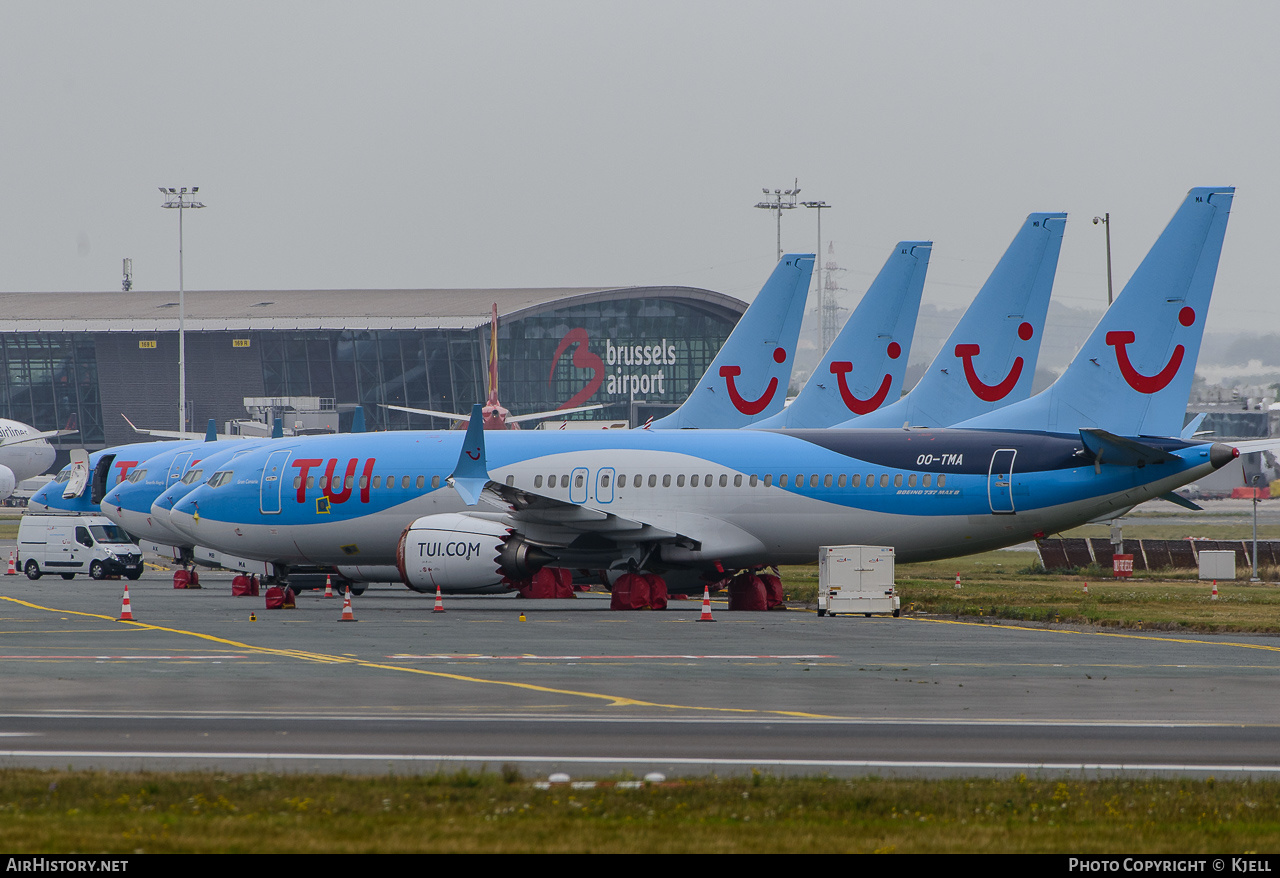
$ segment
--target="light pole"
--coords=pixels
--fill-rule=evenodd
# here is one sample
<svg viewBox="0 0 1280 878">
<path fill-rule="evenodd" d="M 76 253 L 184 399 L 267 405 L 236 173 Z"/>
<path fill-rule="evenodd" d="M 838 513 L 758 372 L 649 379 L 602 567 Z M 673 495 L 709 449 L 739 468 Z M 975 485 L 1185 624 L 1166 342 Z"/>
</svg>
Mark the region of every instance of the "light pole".
<svg viewBox="0 0 1280 878">
<path fill-rule="evenodd" d="M 1252 488 L 1253 536 L 1252 563 L 1252 571 L 1250 582 L 1259 582 L 1257 554 L 1257 520 L 1258 498 L 1258 484 L 1262 477 L 1260 473 L 1252 476 L 1250 480 Z"/>
<path fill-rule="evenodd" d="M 1100 223 L 1104 224 L 1106 235 L 1107 261 L 1108 291 L 1108 305 L 1110 306 L 1113 300 L 1112 271 L 1112 263 L 1110 233 L 1109 216 L 1108 212 L 1102 217 L 1095 216 L 1092 222 L 1096 225 Z"/>
<path fill-rule="evenodd" d="M 821 213 L 823 209 L 828 209 L 832 206 L 823 201 L 808 201 L 801 203 L 807 208 L 816 209 L 818 219 L 817 226 L 818 234 L 817 249 L 814 253 L 818 271 L 817 281 L 819 294 L 818 301 L 821 343 L 824 354 L 829 347 L 832 340 L 830 324 L 834 322 L 828 319 L 826 294 L 822 279 Z"/>
<path fill-rule="evenodd" d="M 166 200 L 162 206 L 171 209 L 176 208 L 179 213 L 179 264 L 180 272 L 179 313 L 179 431 L 185 434 L 187 427 L 186 419 L 185 356 L 185 299 L 183 261 L 183 209 L 194 209 L 206 207 L 203 203 L 193 199 L 199 187 L 191 187 L 189 195 L 187 186 L 179 189 L 159 187 Z"/>
<path fill-rule="evenodd" d="M 796 197 L 800 191 L 797 178 L 791 190 L 772 190 L 773 200 L 759 202 L 754 206 L 758 208 L 776 211 L 777 221 L 777 259 L 780 260 L 782 255 L 780 227 L 781 211 L 794 209 L 798 206 L 796 202 Z M 769 196 L 772 192 L 767 188 L 763 188 L 764 195 Z"/>
</svg>

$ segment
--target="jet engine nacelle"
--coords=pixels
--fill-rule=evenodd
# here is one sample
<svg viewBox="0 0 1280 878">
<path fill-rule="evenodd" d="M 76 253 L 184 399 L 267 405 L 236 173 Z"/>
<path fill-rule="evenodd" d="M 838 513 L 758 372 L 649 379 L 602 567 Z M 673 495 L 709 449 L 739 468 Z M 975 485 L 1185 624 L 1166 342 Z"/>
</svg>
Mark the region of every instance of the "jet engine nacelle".
<svg viewBox="0 0 1280 878">
<path fill-rule="evenodd" d="M 15 474 L 9 467 L 0 464 L 0 500 L 6 499 L 12 495 L 16 489 L 17 481 Z"/>
<path fill-rule="evenodd" d="M 456 513 L 425 516 L 416 520 L 402 533 L 397 552 L 397 562 L 402 582 L 417 592 L 434 592 L 437 586 L 446 591 L 475 591 L 493 589 L 507 579 L 515 580 L 529 577 L 553 558 L 503 524 Z"/>
</svg>

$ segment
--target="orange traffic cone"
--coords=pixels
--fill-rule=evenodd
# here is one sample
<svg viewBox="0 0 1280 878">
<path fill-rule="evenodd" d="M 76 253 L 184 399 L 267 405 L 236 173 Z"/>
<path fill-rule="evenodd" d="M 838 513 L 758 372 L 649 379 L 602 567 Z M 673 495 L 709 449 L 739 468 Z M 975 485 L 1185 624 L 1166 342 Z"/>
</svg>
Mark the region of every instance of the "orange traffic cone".
<svg viewBox="0 0 1280 878">
<path fill-rule="evenodd" d="M 702 601 L 702 608 L 700 617 L 697 621 L 704 622 L 713 622 L 709 596 L 709 585 L 704 585 L 704 595 Z"/>
<path fill-rule="evenodd" d="M 326 574 L 326 583 L 324 595 L 325 598 L 334 598 L 335 596 L 332 589 L 331 574 Z"/>
<path fill-rule="evenodd" d="M 956 589 L 960 589 L 962 588 L 961 584 L 960 575 L 957 573 L 955 580 L 954 587 Z"/>
<path fill-rule="evenodd" d="M 1211 600 L 1218 600 L 1218 591 L 1216 581 L 1217 580 L 1213 580 L 1212 591 L 1211 596 Z"/>
<path fill-rule="evenodd" d="M 1085 583 L 1084 581 L 1083 592 L 1086 595 L 1090 594 L 1089 593 L 1089 589 L 1087 581 Z"/>
<path fill-rule="evenodd" d="M 345 622 L 352 622 L 357 621 L 354 616 L 352 610 L 350 589 L 345 590 L 344 601 L 340 621 Z"/>
<path fill-rule="evenodd" d="M 17 550 L 15 548 L 10 555 L 7 569 L 5 575 L 17 575 L 16 564 L 16 560 Z"/>
<path fill-rule="evenodd" d="M 134 621 L 131 611 L 130 599 L 128 586 L 126 582 L 123 595 L 121 613 L 119 619 L 121 621 Z"/>
<path fill-rule="evenodd" d="M 437 582 L 436 598 L 433 613 L 441 613 L 445 612 L 442 602 L 442 595 L 440 586 Z"/>
</svg>

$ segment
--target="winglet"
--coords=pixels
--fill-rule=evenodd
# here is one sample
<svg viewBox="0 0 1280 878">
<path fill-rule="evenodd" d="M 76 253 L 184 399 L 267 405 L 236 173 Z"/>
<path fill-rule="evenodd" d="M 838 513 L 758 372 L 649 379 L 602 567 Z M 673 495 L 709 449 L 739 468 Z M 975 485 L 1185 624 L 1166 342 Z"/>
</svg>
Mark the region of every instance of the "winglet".
<svg viewBox="0 0 1280 878">
<path fill-rule="evenodd" d="M 1207 417 L 1207 413 L 1202 412 L 1195 415 L 1190 422 L 1185 425 L 1179 437 L 1186 440 L 1193 439 L 1200 426 Z"/>
<path fill-rule="evenodd" d="M 284 434 L 283 429 L 283 419 L 278 417 L 273 420 L 273 425 L 271 434 L 271 438 L 276 439 L 282 438 Z"/>
<path fill-rule="evenodd" d="M 205 438 L 205 442 L 213 442 L 217 440 L 217 431 L 215 419 L 211 418 L 208 420 Z"/>
<path fill-rule="evenodd" d="M 479 500 L 480 494 L 489 480 L 485 450 L 482 405 L 474 404 L 462 445 L 457 465 L 448 480 L 468 506 L 474 506 Z"/>
</svg>

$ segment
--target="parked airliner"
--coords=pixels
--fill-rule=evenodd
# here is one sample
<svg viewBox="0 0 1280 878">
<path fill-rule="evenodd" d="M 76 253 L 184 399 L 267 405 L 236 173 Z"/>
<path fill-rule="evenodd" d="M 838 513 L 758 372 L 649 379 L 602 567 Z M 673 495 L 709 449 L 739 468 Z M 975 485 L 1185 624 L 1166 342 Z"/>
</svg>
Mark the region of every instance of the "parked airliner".
<svg viewBox="0 0 1280 878">
<path fill-rule="evenodd" d="M 71 430 L 39 431 L 29 425 L 9 419 L 0 419 L 0 500 L 10 497 L 19 483 L 47 471 L 54 461 L 57 452 L 47 439 L 76 432 Z"/>
<path fill-rule="evenodd" d="M 1035 213 L 1027 217 L 1015 238 L 919 382 L 905 397 L 837 425 L 850 427 L 950 426 L 972 417 L 996 411 L 1030 396 L 1066 220 L 1065 213 Z"/>
<path fill-rule="evenodd" d="M 825 427 L 874 410 L 899 398 L 909 356 L 933 242 L 901 241 L 896 247 L 796 398 L 782 412 L 750 423 L 752 428 L 810 428 Z"/>
<path fill-rule="evenodd" d="M 404 582 L 415 589 L 490 589 L 528 577 L 542 566 L 680 573 L 812 560 L 823 544 L 867 543 L 894 546 L 902 560 L 948 557 L 1008 545 L 1103 517 L 1170 492 L 1231 462 L 1238 454 L 1230 445 L 1176 439 L 1177 425 L 1156 435 L 1109 429 L 1123 400 L 1148 413 L 1185 407 L 1184 383 L 1194 368 L 1233 193 L 1229 188 L 1194 189 L 1084 347 L 1100 356 L 1078 357 L 1053 389 L 1021 405 L 1049 415 L 1024 429 L 1010 419 L 985 429 L 725 430 L 482 434 L 478 409 L 463 438 L 455 432 L 382 434 L 285 440 L 241 457 L 187 495 L 170 514 L 171 523 L 201 545 L 278 564 L 398 564 Z M 1165 358 L 1152 372 L 1156 351 Z"/>
</svg>

